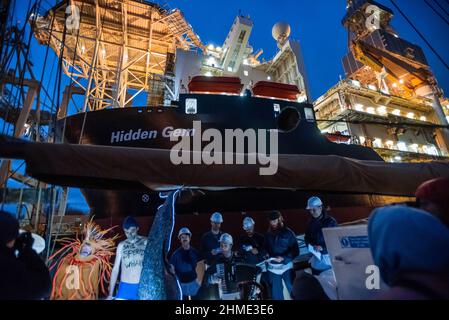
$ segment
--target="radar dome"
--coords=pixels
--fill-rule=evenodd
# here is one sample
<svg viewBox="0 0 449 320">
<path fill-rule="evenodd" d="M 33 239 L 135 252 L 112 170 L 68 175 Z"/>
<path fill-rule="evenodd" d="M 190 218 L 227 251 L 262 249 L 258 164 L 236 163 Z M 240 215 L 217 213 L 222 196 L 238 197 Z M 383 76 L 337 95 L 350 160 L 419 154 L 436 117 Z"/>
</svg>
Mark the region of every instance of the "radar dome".
<svg viewBox="0 0 449 320">
<path fill-rule="evenodd" d="M 283 43 L 287 40 L 290 35 L 291 31 L 291 28 L 289 24 L 284 22 L 278 22 L 273 26 L 272 31 L 272 35 L 275 40 L 279 43 Z"/>
</svg>

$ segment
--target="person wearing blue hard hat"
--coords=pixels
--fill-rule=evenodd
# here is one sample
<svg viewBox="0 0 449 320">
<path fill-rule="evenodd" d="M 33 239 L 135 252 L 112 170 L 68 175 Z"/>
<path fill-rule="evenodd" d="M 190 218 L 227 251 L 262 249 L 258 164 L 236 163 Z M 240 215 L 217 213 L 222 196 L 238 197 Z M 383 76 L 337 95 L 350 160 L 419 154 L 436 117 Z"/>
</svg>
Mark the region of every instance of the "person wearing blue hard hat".
<svg viewBox="0 0 449 320">
<path fill-rule="evenodd" d="M 328 270 L 332 268 L 326 246 L 322 229 L 335 227 L 338 225 L 336 220 L 331 216 L 327 212 L 322 201 L 319 197 L 312 197 L 308 199 L 306 209 L 310 212 L 311 218 L 307 226 L 305 234 L 305 243 L 313 249 L 317 254 L 314 254 L 310 260 L 313 274 L 317 275 L 324 271 Z"/>
</svg>

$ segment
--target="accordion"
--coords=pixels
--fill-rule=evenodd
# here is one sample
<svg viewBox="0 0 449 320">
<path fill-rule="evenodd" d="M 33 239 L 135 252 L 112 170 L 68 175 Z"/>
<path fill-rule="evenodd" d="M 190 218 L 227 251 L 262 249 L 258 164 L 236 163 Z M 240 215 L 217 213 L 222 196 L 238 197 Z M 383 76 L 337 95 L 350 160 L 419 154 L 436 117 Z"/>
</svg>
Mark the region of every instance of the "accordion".
<svg viewBox="0 0 449 320">
<path fill-rule="evenodd" d="M 246 264 L 220 263 L 222 264 L 217 264 L 217 273 L 218 277 L 221 281 L 218 287 L 219 289 L 219 296 L 221 300 L 230 300 L 243 299 L 246 297 L 241 297 L 239 284 L 251 282 L 255 282 L 258 274 L 260 270 L 257 266 Z"/>
</svg>

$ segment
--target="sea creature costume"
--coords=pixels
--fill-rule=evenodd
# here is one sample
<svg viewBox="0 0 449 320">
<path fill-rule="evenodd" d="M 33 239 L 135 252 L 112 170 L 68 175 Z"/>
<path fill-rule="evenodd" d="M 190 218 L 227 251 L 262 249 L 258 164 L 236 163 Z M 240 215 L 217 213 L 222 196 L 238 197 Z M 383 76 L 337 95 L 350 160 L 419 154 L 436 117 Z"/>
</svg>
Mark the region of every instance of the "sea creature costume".
<svg viewBox="0 0 449 320">
<path fill-rule="evenodd" d="M 113 228 L 101 231 L 100 226 L 91 221 L 84 225 L 82 240 L 66 238 L 59 240 L 64 246 L 50 257 L 49 262 L 54 261 L 53 265 L 51 265 L 50 270 L 56 269 L 53 279 L 53 287 L 51 297 L 52 300 L 97 300 L 99 296 L 99 288 L 103 294 L 107 294 L 107 289 L 106 282 L 110 279 L 111 269 L 110 258 L 114 253 L 116 236 L 111 238 L 106 236 Z"/>
</svg>

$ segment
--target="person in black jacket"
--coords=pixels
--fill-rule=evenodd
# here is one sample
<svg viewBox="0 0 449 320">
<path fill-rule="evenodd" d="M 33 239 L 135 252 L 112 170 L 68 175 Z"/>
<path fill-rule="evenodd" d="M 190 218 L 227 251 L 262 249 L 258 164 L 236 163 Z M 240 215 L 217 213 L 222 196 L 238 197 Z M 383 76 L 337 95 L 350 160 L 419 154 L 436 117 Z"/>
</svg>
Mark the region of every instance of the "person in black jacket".
<svg viewBox="0 0 449 320">
<path fill-rule="evenodd" d="M 0 284 L 0 300 L 38 300 L 48 298 L 51 292 L 51 281 L 49 271 L 45 264 L 32 248 L 33 240 L 31 233 L 23 233 L 19 238 L 19 225 L 17 220 L 8 213 L 0 211 L 0 273 L 1 277 Z"/>
<path fill-rule="evenodd" d="M 206 265 L 210 266 L 214 259 L 220 252 L 220 247 L 219 240 L 223 233 L 221 230 L 221 225 L 223 222 L 223 218 L 220 212 L 216 212 L 211 215 L 210 220 L 211 226 L 211 230 L 203 235 L 201 239 L 201 256 L 203 260 L 204 258 Z"/>
<path fill-rule="evenodd" d="M 264 244 L 265 240 L 263 235 L 255 231 L 255 223 L 253 219 L 249 217 L 246 217 L 243 222 L 243 228 L 246 234 L 241 236 L 239 240 L 238 247 L 238 253 L 244 263 L 255 265 L 263 261 L 266 253 L 264 248 Z"/>
<path fill-rule="evenodd" d="M 312 247 L 314 251 L 320 254 L 320 259 L 315 255 L 313 255 L 310 261 L 312 267 L 312 271 L 315 276 L 326 270 L 332 268 L 326 246 L 322 229 L 325 228 L 330 228 L 338 226 L 337 222 L 333 217 L 329 215 L 323 207 L 323 204 L 320 198 L 316 197 L 311 197 L 308 201 L 307 207 L 312 217 L 308 224 L 305 235 L 305 244 Z"/>
<path fill-rule="evenodd" d="M 265 249 L 272 261 L 268 265 L 268 280 L 271 287 L 271 298 L 274 300 L 284 300 L 283 287 L 283 281 L 289 293 L 291 293 L 294 275 L 293 266 L 293 261 L 299 254 L 299 248 L 296 237 L 293 231 L 284 225 L 283 218 L 280 212 L 274 211 L 267 216 L 270 222 L 270 227 L 265 237 Z"/>
</svg>

